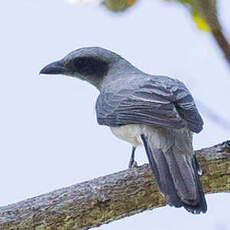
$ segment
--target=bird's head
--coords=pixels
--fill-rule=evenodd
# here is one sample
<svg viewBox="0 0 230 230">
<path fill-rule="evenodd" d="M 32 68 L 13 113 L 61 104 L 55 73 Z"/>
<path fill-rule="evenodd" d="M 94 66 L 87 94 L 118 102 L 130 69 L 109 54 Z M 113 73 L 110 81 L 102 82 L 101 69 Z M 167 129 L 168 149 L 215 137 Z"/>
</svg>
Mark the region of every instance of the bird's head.
<svg viewBox="0 0 230 230">
<path fill-rule="evenodd" d="M 40 74 L 62 74 L 70 76 L 79 78 L 87 81 L 94 85 L 98 88 L 102 82 L 104 78 L 108 73 L 112 66 L 120 60 L 122 59 L 120 56 L 108 50 L 102 48 L 96 47 L 88 47 L 84 48 L 80 48 L 70 53 L 62 59 L 47 65 L 40 72 Z"/>
</svg>

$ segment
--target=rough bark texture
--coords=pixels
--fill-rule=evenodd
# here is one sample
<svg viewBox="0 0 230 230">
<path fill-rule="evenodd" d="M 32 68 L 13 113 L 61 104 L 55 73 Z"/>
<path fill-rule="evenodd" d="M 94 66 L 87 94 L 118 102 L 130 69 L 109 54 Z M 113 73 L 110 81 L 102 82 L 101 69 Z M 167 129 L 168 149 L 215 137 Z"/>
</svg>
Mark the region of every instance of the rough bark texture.
<svg viewBox="0 0 230 230">
<path fill-rule="evenodd" d="M 165 201 L 162 195 L 158 191 L 155 181 L 147 164 L 134 169 L 130 169 L 82 183 L 58 190 L 33 198 L 0 208 L 0 230 L 66 230 L 87 229 L 93 227 L 149 209 L 160 207 L 165 205 Z M 203 175 L 201 179 L 205 193 L 230 192 L 230 140 L 221 144 L 208 148 L 203 149 L 196 152 L 203 171 Z"/>
</svg>

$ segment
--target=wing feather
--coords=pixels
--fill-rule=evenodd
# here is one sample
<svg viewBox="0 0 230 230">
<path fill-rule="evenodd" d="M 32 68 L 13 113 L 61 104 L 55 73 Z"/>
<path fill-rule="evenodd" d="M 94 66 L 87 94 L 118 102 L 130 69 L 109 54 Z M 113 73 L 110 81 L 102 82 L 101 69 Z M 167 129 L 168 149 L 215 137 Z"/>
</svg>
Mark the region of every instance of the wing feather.
<svg viewBox="0 0 230 230">
<path fill-rule="evenodd" d="M 168 128 L 182 128 L 187 125 L 192 131 L 197 132 L 201 131 L 203 124 L 202 120 L 195 105 L 193 98 L 187 88 L 180 81 L 161 76 L 154 77 L 156 76 L 142 78 L 138 75 L 130 79 L 128 85 L 121 84 L 121 80 L 115 81 L 103 88 L 97 100 L 96 108 L 98 124 L 105 125 L 112 127 L 115 126 L 131 124 L 150 124 Z"/>
</svg>

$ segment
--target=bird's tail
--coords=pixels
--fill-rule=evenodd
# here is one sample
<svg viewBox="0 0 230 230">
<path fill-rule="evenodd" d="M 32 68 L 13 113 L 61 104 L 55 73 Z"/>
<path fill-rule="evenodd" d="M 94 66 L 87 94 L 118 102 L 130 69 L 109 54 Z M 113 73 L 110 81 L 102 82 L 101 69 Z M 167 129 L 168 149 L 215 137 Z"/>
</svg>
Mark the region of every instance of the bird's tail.
<svg viewBox="0 0 230 230">
<path fill-rule="evenodd" d="M 142 140 L 147 154 L 150 166 L 154 174 L 161 192 L 163 193 L 169 205 L 177 207 L 184 207 L 188 211 L 194 214 L 205 213 L 207 209 L 206 201 L 204 195 L 200 182 L 199 175 L 199 166 L 192 149 L 192 137 L 190 140 L 184 132 L 168 133 L 158 133 L 158 138 L 152 136 L 148 131 L 147 133 L 140 136 Z M 158 145 L 153 141 L 159 141 Z M 166 144 L 166 148 L 162 146 Z"/>
</svg>

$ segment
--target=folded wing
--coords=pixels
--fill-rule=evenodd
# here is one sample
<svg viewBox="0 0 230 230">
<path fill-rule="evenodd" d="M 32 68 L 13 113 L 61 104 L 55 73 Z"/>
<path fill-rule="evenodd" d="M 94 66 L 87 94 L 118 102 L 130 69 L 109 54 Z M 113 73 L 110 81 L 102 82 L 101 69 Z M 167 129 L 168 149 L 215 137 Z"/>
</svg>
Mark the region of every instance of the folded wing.
<svg viewBox="0 0 230 230">
<path fill-rule="evenodd" d="M 114 81 L 108 86 L 102 88 L 101 93 L 98 98 L 96 106 L 97 118 L 99 124 L 112 127 L 121 125 L 134 124 L 150 124 L 162 127 L 179 129 L 187 126 L 192 131 L 197 133 L 201 131 L 203 124 L 202 119 L 196 107 L 193 99 L 189 91 L 184 84 L 177 80 L 162 76 L 146 76 L 135 75 L 126 79 L 128 84 L 124 85 L 124 81 L 120 79 Z"/>
</svg>

